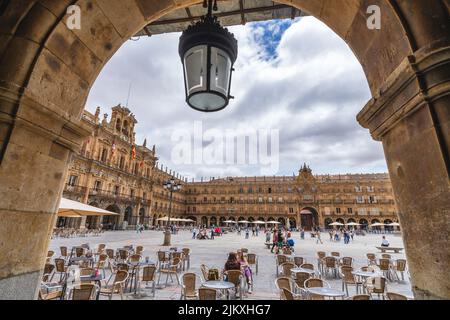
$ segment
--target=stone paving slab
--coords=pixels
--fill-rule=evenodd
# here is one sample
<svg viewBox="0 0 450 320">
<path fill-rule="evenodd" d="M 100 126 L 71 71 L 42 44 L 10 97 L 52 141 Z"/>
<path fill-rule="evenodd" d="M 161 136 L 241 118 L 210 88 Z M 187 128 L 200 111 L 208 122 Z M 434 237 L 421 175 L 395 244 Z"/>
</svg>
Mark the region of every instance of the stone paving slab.
<svg viewBox="0 0 450 320">
<path fill-rule="evenodd" d="M 191 267 L 189 271 L 201 276 L 200 265 L 204 264 L 210 267 L 223 268 L 225 262 L 229 252 L 235 251 L 240 248 L 248 248 L 250 252 L 257 254 L 259 261 L 259 268 L 257 276 L 254 269 L 254 289 L 252 294 L 248 294 L 245 299 L 259 300 L 268 299 L 280 299 L 274 282 L 276 277 L 275 260 L 275 255 L 270 253 L 264 244 L 266 238 L 263 234 L 245 239 L 244 235 L 239 236 L 235 233 L 231 234 L 226 234 L 213 240 L 202 240 L 192 239 L 191 233 L 187 231 L 181 231 L 177 234 L 172 236 L 172 246 L 179 247 L 189 247 L 191 251 Z M 355 258 L 355 268 L 367 265 L 366 252 L 376 253 L 378 258 L 382 256 L 375 247 L 380 245 L 382 234 L 369 234 L 365 236 L 355 236 L 354 241 L 348 244 L 331 242 L 327 234 L 323 233 L 323 244 L 318 243 L 307 234 L 307 238 L 301 241 L 299 233 L 294 232 L 293 237 L 295 241 L 295 254 L 304 257 L 307 261 L 317 266 L 316 251 L 326 251 L 329 255 L 331 251 L 341 252 L 341 257 L 348 256 Z M 55 251 L 55 256 L 59 255 L 59 246 L 73 247 L 87 242 L 92 248 L 96 248 L 99 243 L 105 243 L 107 247 L 114 249 L 128 245 L 144 245 L 143 257 L 149 256 L 151 260 L 157 261 L 156 252 L 167 247 L 162 247 L 163 231 L 145 231 L 139 234 L 134 231 L 116 231 L 114 232 L 106 232 L 98 237 L 59 238 L 51 241 L 49 250 Z M 176 281 L 171 284 L 170 279 L 167 287 L 156 290 L 156 297 L 143 297 L 140 299 L 159 300 L 179 299 L 181 290 Z M 412 297 L 411 287 L 407 275 L 404 283 L 388 282 L 388 291 L 396 292 Z M 401 236 L 388 234 L 387 238 L 393 247 L 403 247 Z M 342 282 L 338 279 L 326 279 L 334 289 L 342 289 Z M 393 259 L 406 258 L 403 252 L 398 254 L 392 254 Z M 355 287 L 349 287 L 349 295 L 355 294 Z M 133 295 L 127 294 L 126 299 L 136 299 Z M 161 282 L 165 282 L 165 276 L 162 276 Z"/>
</svg>

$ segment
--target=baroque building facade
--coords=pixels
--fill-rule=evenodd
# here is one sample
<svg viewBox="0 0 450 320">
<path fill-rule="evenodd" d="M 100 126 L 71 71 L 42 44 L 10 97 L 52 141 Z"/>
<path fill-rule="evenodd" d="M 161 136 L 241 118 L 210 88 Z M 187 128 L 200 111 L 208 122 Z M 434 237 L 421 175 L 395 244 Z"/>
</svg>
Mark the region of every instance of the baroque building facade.
<svg viewBox="0 0 450 320">
<path fill-rule="evenodd" d="M 317 227 L 327 228 L 331 222 L 347 223 L 352 222 L 360 223 L 362 228 L 377 222 L 388 223 L 397 222 L 397 208 L 388 174 L 313 175 L 312 170 L 304 163 L 296 177 L 240 177 L 217 179 L 212 178 L 208 181 L 191 182 L 158 163 L 155 144 L 150 150 L 145 140 L 142 146 L 136 144 L 134 128 L 137 122 L 134 116 L 128 108 L 119 105 L 112 108 L 112 114 L 109 121 L 106 113 L 100 122 L 100 107 L 94 114 L 84 111 L 83 120 L 91 128 L 92 134 L 84 143 L 81 152 L 73 156 L 69 170 L 63 196 L 117 213 L 117 216 L 77 218 L 59 218 L 56 226 L 97 228 L 101 225 L 107 229 L 133 228 L 137 223 L 152 226 L 163 224 L 159 219 L 167 216 L 171 210 L 171 217 L 193 219 L 197 224 L 223 226 L 227 220 L 240 221 L 276 221 L 287 227 L 310 229 Z M 164 182 L 173 177 L 183 185 L 182 190 L 173 194 L 170 210 L 170 193 L 162 187 Z"/>
</svg>

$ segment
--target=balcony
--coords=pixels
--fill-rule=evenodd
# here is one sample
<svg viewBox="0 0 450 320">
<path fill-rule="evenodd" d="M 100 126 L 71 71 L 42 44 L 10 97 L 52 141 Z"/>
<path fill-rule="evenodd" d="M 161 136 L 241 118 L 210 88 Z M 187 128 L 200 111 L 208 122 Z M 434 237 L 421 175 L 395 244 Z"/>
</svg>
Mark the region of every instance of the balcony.
<svg viewBox="0 0 450 320">
<path fill-rule="evenodd" d="M 80 186 L 74 186 L 66 184 L 63 191 L 63 194 L 78 195 L 83 195 L 86 193 L 87 189 L 86 187 Z"/>
</svg>

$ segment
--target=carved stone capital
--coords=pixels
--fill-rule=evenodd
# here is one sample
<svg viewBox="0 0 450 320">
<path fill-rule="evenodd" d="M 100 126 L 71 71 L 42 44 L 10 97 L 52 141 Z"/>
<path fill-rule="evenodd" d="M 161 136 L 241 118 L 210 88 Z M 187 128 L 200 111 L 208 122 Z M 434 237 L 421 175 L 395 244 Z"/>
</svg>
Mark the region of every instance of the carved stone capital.
<svg viewBox="0 0 450 320">
<path fill-rule="evenodd" d="M 413 113 L 422 107 L 442 97 L 450 94 L 450 46 L 437 48 L 429 47 L 419 50 L 413 55 L 407 57 L 391 75 L 385 82 L 376 95 L 372 98 L 358 115 L 357 119 L 361 126 L 369 129 L 373 138 L 380 141 L 385 134 L 399 122 Z"/>
</svg>

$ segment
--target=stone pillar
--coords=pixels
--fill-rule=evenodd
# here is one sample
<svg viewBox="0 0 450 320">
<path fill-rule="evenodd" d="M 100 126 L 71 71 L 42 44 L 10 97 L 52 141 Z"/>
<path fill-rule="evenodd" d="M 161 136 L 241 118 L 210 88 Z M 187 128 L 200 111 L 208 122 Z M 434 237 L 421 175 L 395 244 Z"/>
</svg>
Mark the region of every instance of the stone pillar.
<svg viewBox="0 0 450 320">
<path fill-rule="evenodd" d="M 430 45 L 406 59 L 386 82 L 379 92 L 358 115 L 358 120 L 364 127 L 369 128 L 373 137 L 382 141 L 393 187 L 399 210 L 399 220 L 403 233 L 403 238 L 414 292 L 417 299 L 438 298 L 450 299 L 450 252 L 448 245 L 450 230 L 449 216 L 450 212 L 450 47 L 439 47 L 435 49 Z"/>
<path fill-rule="evenodd" d="M 83 137 L 90 133 L 77 120 L 68 118 L 53 105 L 44 106 L 35 100 L 25 96 L 18 88 L 2 84 L 0 88 L 0 144 L 2 148 L 0 153 L 0 299 L 33 299 L 37 297 L 37 290 L 43 269 L 50 236 L 57 218 L 57 211 L 62 193 L 71 151 L 79 151 Z"/>
</svg>

